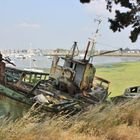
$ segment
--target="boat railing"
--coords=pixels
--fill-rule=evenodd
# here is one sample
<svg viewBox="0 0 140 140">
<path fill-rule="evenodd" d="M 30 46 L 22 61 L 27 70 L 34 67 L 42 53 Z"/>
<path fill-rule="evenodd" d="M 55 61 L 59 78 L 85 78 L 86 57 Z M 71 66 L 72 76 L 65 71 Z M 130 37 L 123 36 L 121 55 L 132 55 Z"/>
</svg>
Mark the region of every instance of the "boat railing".
<svg viewBox="0 0 140 140">
<path fill-rule="evenodd" d="M 111 82 L 98 76 L 95 76 L 93 82 L 93 88 L 94 86 L 97 87 L 95 86 L 101 87 L 108 91 L 110 83 Z"/>
<path fill-rule="evenodd" d="M 15 79 L 23 81 L 27 83 L 31 83 L 33 84 L 39 81 L 40 80 L 47 80 L 49 77 L 49 73 L 37 72 L 22 70 L 8 67 L 6 69 L 6 77 L 12 78 L 8 80 L 10 80 Z M 16 78 L 13 78 L 14 77 Z"/>
</svg>

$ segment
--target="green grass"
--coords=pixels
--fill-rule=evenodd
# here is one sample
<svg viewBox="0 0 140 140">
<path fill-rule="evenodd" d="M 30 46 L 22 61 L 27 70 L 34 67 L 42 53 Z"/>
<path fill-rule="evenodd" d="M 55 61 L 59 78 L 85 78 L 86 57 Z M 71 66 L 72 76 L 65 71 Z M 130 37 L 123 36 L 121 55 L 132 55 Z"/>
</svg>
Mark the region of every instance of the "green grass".
<svg viewBox="0 0 140 140">
<path fill-rule="evenodd" d="M 97 75 L 106 79 L 110 81 L 111 82 L 109 90 L 111 92 L 111 96 L 115 96 L 118 95 L 123 94 L 124 90 L 129 87 L 134 86 L 140 85 L 140 62 L 133 62 L 129 63 L 131 62 L 127 63 L 111 64 L 108 65 L 102 66 L 96 68 L 96 75 Z"/>
</svg>

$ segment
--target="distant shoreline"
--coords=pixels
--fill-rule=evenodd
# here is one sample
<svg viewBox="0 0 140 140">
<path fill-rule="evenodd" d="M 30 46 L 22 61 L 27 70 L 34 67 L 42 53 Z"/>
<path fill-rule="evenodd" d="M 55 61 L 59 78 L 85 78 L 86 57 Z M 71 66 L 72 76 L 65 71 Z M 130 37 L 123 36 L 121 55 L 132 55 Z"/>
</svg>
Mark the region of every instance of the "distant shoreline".
<svg viewBox="0 0 140 140">
<path fill-rule="evenodd" d="M 125 53 L 120 54 L 122 53 L 111 53 L 109 54 L 105 54 L 102 56 L 107 56 L 120 57 L 140 57 L 140 53 L 129 53 L 131 54 Z"/>
</svg>

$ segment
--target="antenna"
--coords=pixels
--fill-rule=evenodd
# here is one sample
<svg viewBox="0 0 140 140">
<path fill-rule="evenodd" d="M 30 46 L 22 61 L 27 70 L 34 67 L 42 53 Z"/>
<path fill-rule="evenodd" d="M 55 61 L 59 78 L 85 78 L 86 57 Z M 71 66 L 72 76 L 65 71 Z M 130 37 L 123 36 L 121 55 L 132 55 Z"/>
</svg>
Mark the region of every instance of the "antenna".
<svg viewBox="0 0 140 140">
<path fill-rule="evenodd" d="M 93 60 L 93 53 L 95 52 L 94 48 L 95 50 L 96 39 L 99 33 L 99 25 L 101 24 L 102 20 L 100 19 L 94 19 L 94 22 L 98 22 L 97 28 L 95 32 L 95 36 L 94 34 L 93 38 L 89 38 L 91 41 L 91 46 L 92 44 L 90 53 L 89 62 L 90 60 L 92 64 Z"/>
</svg>

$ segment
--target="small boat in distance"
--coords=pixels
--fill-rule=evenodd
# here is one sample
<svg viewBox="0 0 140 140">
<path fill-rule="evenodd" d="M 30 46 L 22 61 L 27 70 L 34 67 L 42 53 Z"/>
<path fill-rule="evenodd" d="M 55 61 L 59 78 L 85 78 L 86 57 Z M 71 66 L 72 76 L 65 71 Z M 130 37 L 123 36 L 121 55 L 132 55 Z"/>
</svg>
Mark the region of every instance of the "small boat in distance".
<svg viewBox="0 0 140 140">
<path fill-rule="evenodd" d="M 24 68 L 25 71 L 37 72 L 42 73 L 45 71 L 43 70 L 38 68 L 36 64 L 35 63 L 37 60 L 33 58 L 30 56 L 29 59 L 29 68 Z"/>
<path fill-rule="evenodd" d="M 46 55 L 47 59 L 53 59 L 53 57 L 48 55 L 47 56 Z"/>
<path fill-rule="evenodd" d="M 26 59 L 26 56 L 22 54 L 18 54 L 14 56 L 16 57 L 14 58 L 19 59 Z"/>
</svg>

